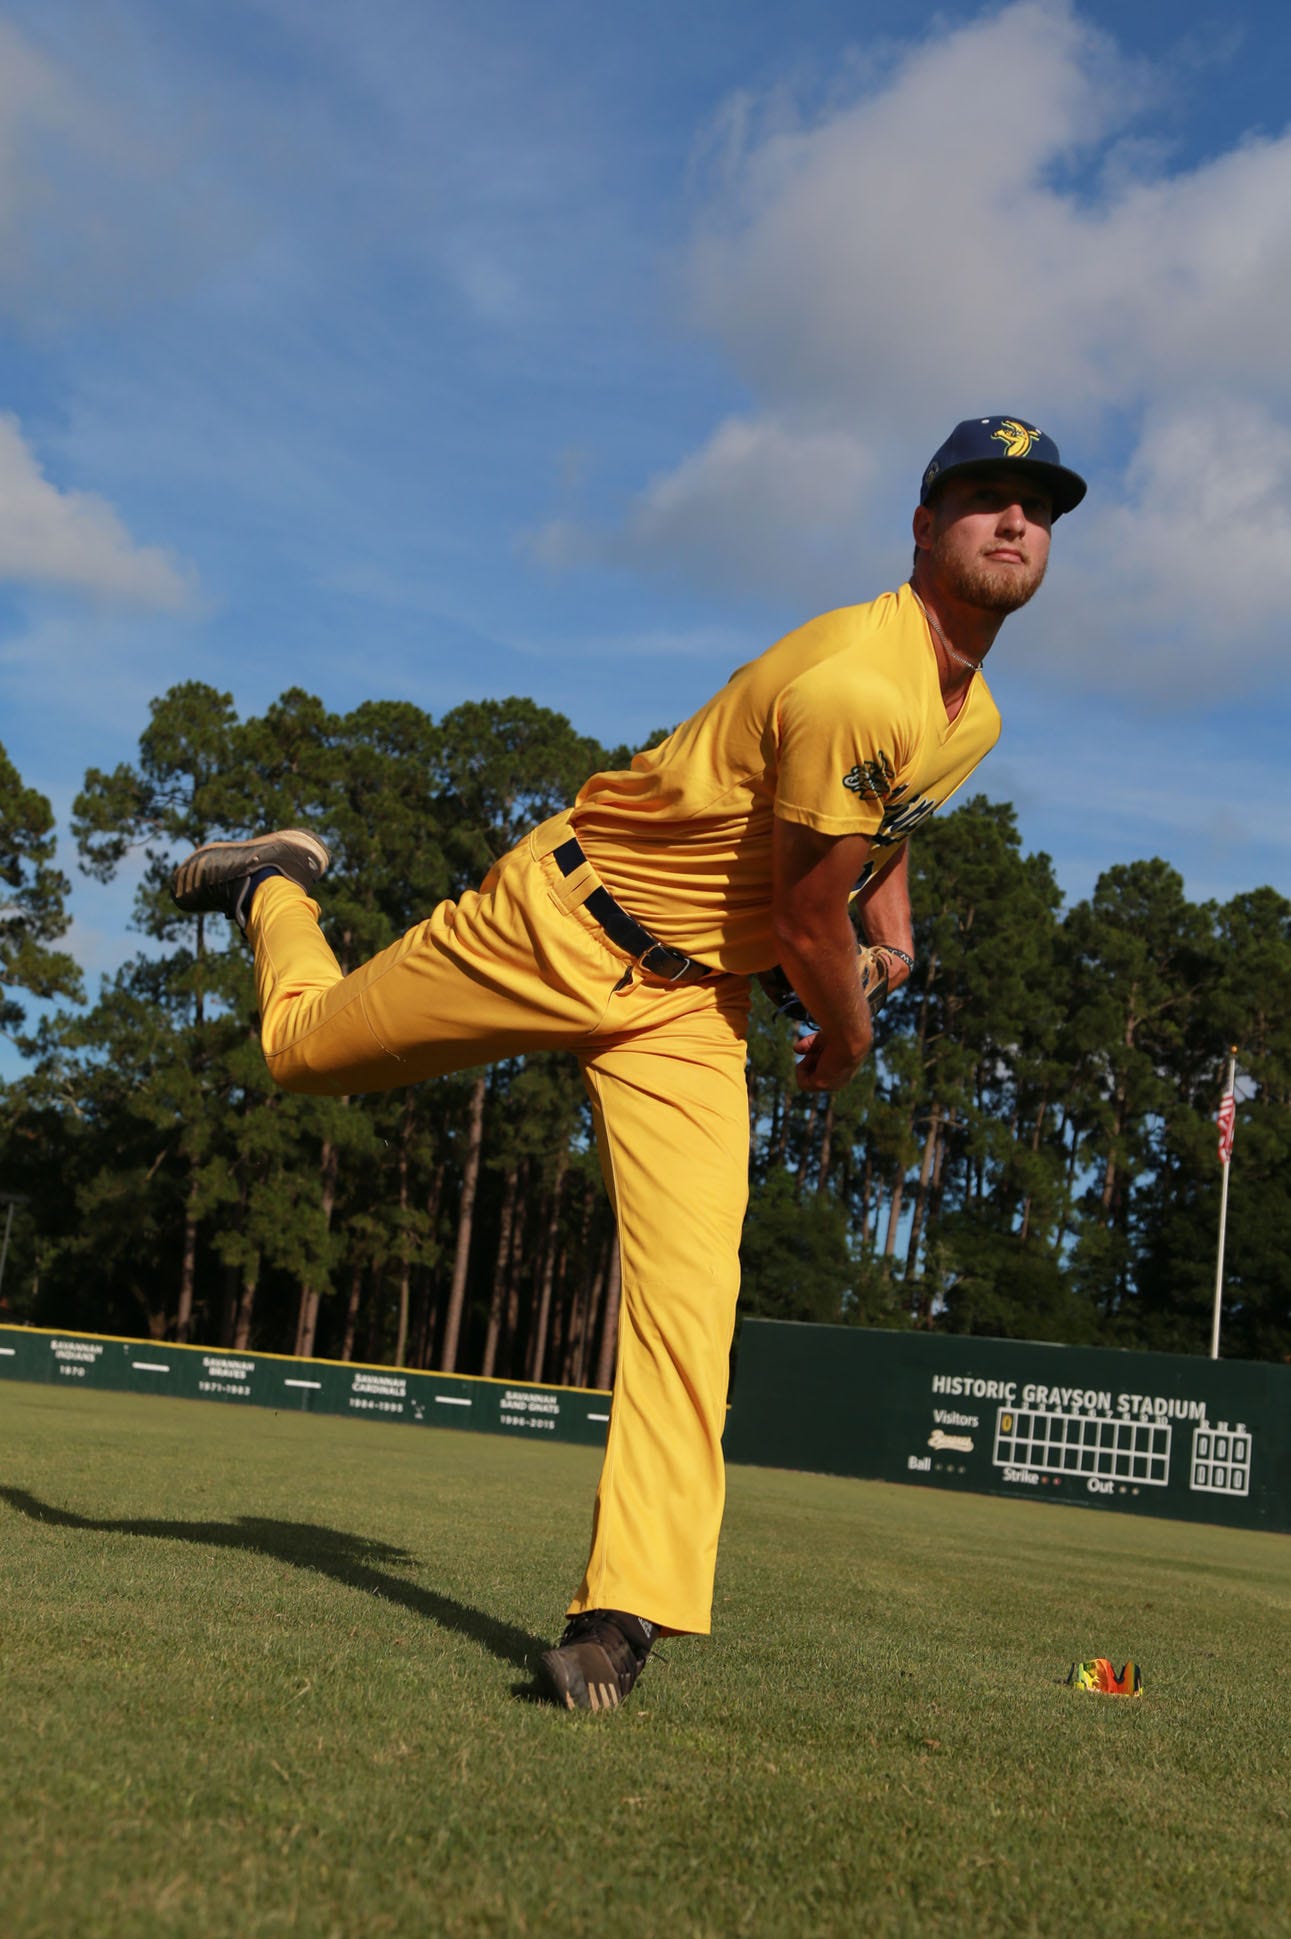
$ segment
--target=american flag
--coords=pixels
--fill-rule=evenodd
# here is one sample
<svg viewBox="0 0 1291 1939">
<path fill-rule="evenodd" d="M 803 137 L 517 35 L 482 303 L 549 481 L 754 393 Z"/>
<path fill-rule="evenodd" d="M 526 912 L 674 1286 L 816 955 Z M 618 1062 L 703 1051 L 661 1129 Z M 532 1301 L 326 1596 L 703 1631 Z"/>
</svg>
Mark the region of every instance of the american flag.
<svg viewBox="0 0 1291 1939">
<path fill-rule="evenodd" d="M 1226 1165 L 1230 1162 L 1233 1148 L 1236 1102 L 1233 1090 L 1228 1090 L 1222 1097 L 1217 1116 L 1219 1130 L 1218 1155 L 1221 1164 Z"/>
</svg>

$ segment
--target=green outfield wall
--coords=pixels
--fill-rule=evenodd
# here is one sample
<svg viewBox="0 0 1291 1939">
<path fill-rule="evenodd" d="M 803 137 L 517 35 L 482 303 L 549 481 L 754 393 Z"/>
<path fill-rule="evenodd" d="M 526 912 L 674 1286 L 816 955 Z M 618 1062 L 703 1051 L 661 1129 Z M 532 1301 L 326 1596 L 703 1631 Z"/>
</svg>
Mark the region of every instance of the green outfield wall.
<svg viewBox="0 0 1291 1939">
<path fill-rule="evenodd" d="M 1291 1532 L 1291 1368 L 1260 1363 L 750 1320 L 744 1322 L 725 1446 L 732 1461 Z M 610 1394 L 587 1390 L 52 1330 L 0 1325 L 0 1378 L 503 1433 L 601 1447 L 609 1424 Z"/>
<path fill-rule="evenodd" d="M 610 1409 L 610 1394 L 596 1391 L 265 1354 L 0 1325 L 0 1378 L 210 1400 L 224 1403 L 542 1437 L 551 1440 L 599 1446 L 604 1444 Z"/>
<path fill-rule="evenodd" d="M 733 1461 L 1282 1531 L 1291 1530 L 1291 1367 L 1197 1357 L 749 1320 L 743 1326 L 725 1451 Z"/>
</svg>

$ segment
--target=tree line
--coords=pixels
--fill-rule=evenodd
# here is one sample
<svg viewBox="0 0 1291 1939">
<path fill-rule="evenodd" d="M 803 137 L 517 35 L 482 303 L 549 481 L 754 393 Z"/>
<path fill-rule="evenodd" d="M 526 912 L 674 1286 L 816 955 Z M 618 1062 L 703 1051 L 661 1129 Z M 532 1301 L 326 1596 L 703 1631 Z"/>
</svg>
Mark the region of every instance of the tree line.
<svg viewBox="0 0 1291 1939">
<path fill-rule="evenodd" d="M 370 702 L 344 715 L 293 689 L 257 718 L 239 719 L 228 694 L 187 682 L 153 702 L 135 762 L 88 773 L 71 815 L 81 869 L 103 881 L 130 870 L 142 949 L 87 1002 L 64 938 L 74 891 L 57 869 L 51 809 L 0 754 L 0 1026 L 26 1053 L 26 1072 L 0 1090 L 0 1196 L 15 1200 L 0 1317 L 45 1325 L 578 1384 L 610 1385 L 618 1305 L 618 1253 L 574 1060 L 536 1055 L 376 1097 L 310 1100 L 274 1091 L 259 1053 L 249 951 L 224 920 L 182 916 L 165 890 L 173 860 L 201 840 L 282 824 L 310 826 L 332 849 L 323 925 L 344 969 L 356 965 L 480 876 L 534 822 L 566 804 L 589 772 L 629 761 L 527 699 L 464 704 L 436 721 L 410 703 Z M 874 1056 L 841 1094 L 804 1096 L 793 1084 L 792 1035 L 756 993 L 748 1061 L 752 1196 L 745 1236 L 743 1312 L 793 1319 L 1188 1351 L 1208 1346 L 1220 1182 L 1214 1121 L 1228 1044 L 1238 1044 L 1243 1077 L 1231 1187 L 1223 1351 L 1232 1356 L 1290 1358 L 1291 904 L 1267 886 L 1220 904 L 1190 902 L 1178 873 L 1160 860 L 1127 861 L 1105 871 L 1091 897 L 1065 910 L 1048 856 L 1023 853 L 1012 808 L 977 796 L 922 831 L 910 845 L 917 969 L 880 1015 Z M 33 1024 L 25 996 L 45 999 Z"/>
</svg>

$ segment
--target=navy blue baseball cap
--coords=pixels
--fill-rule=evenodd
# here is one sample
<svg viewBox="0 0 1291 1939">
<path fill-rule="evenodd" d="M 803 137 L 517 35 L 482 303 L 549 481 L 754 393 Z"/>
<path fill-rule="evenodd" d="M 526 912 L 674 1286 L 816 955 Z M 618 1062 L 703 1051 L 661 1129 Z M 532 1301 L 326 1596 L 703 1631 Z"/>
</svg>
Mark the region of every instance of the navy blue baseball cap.
<svg viewBox="0 0 1291 1939">
<path fill-rule="evenodd" d="M 1057 444 L 1046 433 L 1016 417 L 990 416 L 961 421 L 938 450 L 923 473 L 919 502 L 925 505 L 948 477 L 973 469 L 1007 464 L 1029 474 L 1051 494 L 1054 519 L 1075 508 L 1086 495 L 1087 484 L 1078 474 L 1061 464 Z"/>
</svg>

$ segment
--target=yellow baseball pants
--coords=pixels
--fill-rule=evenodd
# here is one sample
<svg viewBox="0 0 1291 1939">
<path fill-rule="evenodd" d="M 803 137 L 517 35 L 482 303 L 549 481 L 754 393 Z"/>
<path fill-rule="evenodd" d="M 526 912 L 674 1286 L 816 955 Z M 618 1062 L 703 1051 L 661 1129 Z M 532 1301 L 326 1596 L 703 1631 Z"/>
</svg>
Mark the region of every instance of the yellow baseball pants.
<svg viewBox="0 0 1291 1939">
<path fill-rule="evenodd" d="M 284 878 L 271 878 L 255 893 L 250 918 L 265 1057 L 275 1082 L 288 1091 L 332 1095 L 389 1089 L 527 1052 L 564 1049 L 578 1057 L 593 1108 L 602 1168 L 619 1226 L 622 1289 L 614 1399 L 586 1572 L 568 1613 L 609 1606 L 647 1618 L 666 1631 L 707 1633 L 725 1485 L 721 1448 L 738 1277 L 738 1245 L 747 1199 L 749 1116 L 744 1070 L 748 993 L 746 978 L 725 976 L 677 987 L 636 971 L 581 905 L 598 880 L 588 866 L 566 879 L 551 854 L 573 832 L 566 814 L 545 823 L 493 868 L 479 890 L 444 905 L 373 960 L 344 978 L 317 925 L 318 905 Z"/>
</svg>

